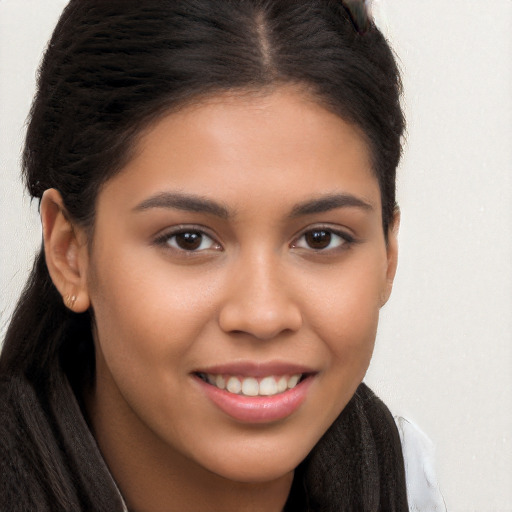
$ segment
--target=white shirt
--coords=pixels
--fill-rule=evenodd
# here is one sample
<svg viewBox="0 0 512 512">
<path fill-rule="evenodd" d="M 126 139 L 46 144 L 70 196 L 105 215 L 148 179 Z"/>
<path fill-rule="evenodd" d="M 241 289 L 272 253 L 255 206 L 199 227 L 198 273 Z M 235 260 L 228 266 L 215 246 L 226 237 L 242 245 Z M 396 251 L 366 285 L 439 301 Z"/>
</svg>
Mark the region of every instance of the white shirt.
<svg viewBox="0 0 512 512">
<path fill-rule="evenodd" d="M 434 455 L 434 445 L 426 435 L 412 422 L 402 417 L 395 417 L 401 441 L 405 467 L 408 503 L 410 512 L 446 512 L 446 507 L 440 491 L 435 472 Z"/>
</svg>

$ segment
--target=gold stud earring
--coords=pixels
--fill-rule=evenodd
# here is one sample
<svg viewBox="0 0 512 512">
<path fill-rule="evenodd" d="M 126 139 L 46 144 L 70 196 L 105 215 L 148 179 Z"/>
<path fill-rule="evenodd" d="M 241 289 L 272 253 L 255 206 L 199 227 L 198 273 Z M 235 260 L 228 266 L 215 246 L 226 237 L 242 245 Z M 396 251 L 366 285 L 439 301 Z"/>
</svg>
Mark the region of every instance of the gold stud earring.
<svg viewBox="0 0 512 512">
<path fill-rule="evenodd" d="M 65 296 L 64 301 L 65 304 L 67 308 L 72 310 L 76 302 L 77 298 L 77 296 L 68 294 L 68 295 Z"/>
</svg>

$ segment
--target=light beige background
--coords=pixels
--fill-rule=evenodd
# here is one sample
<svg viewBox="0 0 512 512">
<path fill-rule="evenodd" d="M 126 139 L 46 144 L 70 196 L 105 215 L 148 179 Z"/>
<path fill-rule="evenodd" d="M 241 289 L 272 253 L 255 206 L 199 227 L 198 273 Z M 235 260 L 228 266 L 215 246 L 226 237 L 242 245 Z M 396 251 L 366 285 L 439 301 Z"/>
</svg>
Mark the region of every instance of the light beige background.
<svg viewBox="0 0 512 512">
<path fill-rule="evenodd" d="M 407 416 L 421 426 L 437 446 L 438 475 L 449 511 L 512 511 L 512 35 L 512 0 L 373 0 L 376 17 L 400 56 L 406 92 L 405 103 L 409 126 L 406 152 L 399 174 L 399 199 L 402 207 L 401 256 L 394 296 L 383 312 L 376 353 L 366 380 L 398 414 Z M 25 280 L 35 248 L 41 243 L 36 204 L 30 205 L 19 184 L 19 158 L 25 121 L 33 93 L 37 63 L 65 0 L 0 0 L 0 324 L 2 337 L 14 303 Z"/>
</svg>

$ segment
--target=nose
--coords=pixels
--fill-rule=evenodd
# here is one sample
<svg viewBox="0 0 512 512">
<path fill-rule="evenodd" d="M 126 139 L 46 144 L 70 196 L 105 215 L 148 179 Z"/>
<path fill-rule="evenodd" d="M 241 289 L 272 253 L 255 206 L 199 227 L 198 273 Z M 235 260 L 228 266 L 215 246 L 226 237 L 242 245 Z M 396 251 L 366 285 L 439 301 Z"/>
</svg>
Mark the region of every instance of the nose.
<svg viewBox="0 0 512 512">
<path fill-rule="evenodd" d="M 282 266 L 271 258 L 254 258 L 250 261 L 241 261 L 231 269 L 226 283 L 225 298 L 219 314 L 219 325 L 224 332 L 233 333 L 244 333 L 261 340 L 269 340 L 285 332 L 294 332 L 300 329 L 303 321 L 301 311 L 291 279 L 287 278 Z"/>
</svg>

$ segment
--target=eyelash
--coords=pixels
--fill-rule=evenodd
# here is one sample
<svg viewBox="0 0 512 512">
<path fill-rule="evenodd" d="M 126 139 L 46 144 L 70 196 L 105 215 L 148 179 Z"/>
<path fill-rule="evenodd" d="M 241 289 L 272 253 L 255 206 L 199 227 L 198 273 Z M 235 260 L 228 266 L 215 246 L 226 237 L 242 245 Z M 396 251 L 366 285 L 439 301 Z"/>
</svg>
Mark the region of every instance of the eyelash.
<svg viewBox="0 0 512 512">
<path fill-rule="evenodd" d="M 157 245 L 189 255 L 195 254 L 209 250 L 223 251 L 222 246 L 200 226 L 181 226 L 171 231 L 168 231 L 157 237 L 154 242 Z M 316 226 L 304 230 L 290 245 L 291 248 L 309 250 L 319 253 L 323 252 L 330 253 L 348 249 L 352 245 L 356 243 L 356 239 L 351 235 L 343 231 L 326 226 Z M 304 246 L 299 245 L 300 240 L 314 233 L 323 233 L 328 235 L 328 240 L 329 246 L 334 237 L 338 238 L 337 246 L 333 248 L 324 247 L 316 248 L 310 245 L 311 241 Z M 179 246 L 174 239 L 174 246 L 169 242 L 180 235 L 198 235 L 199 239 L 199 246 L 188 249 Z M 209 247 L 201 248 L 205 240 L 210 240 Z M 190 237 L 191 242 L 198 241 Z"/>
<path fill-rule="evenodd" d="M 301 235 L 292 242 L 291 247 L 300 249 L 311 250 L 317 253 L 325 252 L 326 253 L 332 253 L 348 249 L 352 245 L 357 242 L 356 241 L 355 237 L 344 231 L 327 226 L 317 226 L 313 227 L 310 227 L 302 232 Z M 329 244 L 332 242 L 333 236 L 339 239 L 338 245 L 333 248 L 315 248 L 308 244 L 308 247 L 302 247 L 298 245 L 299 241 L 308 235 L 313 233 L 324 233 L 329 235 Z"/>
<path fill-rule="evenodd" d="M 200 226 L 181 226 L 171 231 L 168 231 L 159 236 L 155 240 L 154 244 L 173 250 L 178 251 L 184 254 L 190 255 L 212 249 L 218 251 L 223 250 L 221 246 L 213 237 L 206 233 L 204 228 Z M 188 249 L 179 246 L 176 242 L 174 246 L 169 242 L 180 235 L 192 235 L 190 234 L 199 235 L 200 239 L 200 243 L 199 247 Z M 207 238 L 214 247 L 202 248 L 200 247 Z"/>
</svg>

